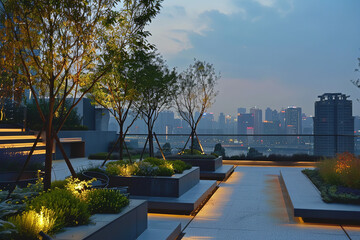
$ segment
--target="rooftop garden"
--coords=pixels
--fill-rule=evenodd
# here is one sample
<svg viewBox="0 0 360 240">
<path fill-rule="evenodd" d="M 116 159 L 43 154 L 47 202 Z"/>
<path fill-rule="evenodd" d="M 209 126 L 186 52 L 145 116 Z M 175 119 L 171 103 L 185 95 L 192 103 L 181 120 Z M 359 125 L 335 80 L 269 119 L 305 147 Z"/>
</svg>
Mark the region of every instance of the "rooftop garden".
<svg viewBox="0 0 360 240">
<path fill-rule="evenodd" d="M 333 158 L 326 158 L 322 160 L 317 164 L 317 168 L 313 170 L 307 169 L 303 170 L 303 173 L 308 176 L 321 193 L 322 199 L 326 202 L 350 203 L 360 205 L 360 159 L 352 154 L 347 152 L 340 154 Z"/>
<path fill-rule="evenodd" d="M 52 235 L 60 231 L 65 227 L 82 225 L 90 223 L 90 216 L 97 213 L 119 213 L 121 209 L 129 204 L 129 199 L 118 191 L 109 189 L 92 189 L 91 184 L 95 179 L 88 181 L 82 181 L 78 179 L 69 178 L 64 181 L 55 182 L 52 189 L 43 193 L 43 184 L 41 177 L 36 184 L 30 184 L 25 188 L 16 188 L 7 200 L 8 191 L 0 191 L 0 239 L 30 239 L 42 239 L 40 232 L 47 234 Z"/>
</svg>

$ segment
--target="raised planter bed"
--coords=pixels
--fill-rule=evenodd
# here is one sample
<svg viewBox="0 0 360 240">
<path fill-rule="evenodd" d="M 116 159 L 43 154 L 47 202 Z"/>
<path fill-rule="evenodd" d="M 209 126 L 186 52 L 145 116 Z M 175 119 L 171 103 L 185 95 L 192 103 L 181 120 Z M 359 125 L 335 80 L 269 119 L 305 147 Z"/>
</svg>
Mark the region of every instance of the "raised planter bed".
<svg viewBox="0 0 360 240">
<path fill-rule="evenodd" d="M 119 214 L 96 214 L 91 217 L 91 221 L 96 223 L 82 226 L 64 228 L 64 232 L 62 232 L 52 237 L 57 240 L 99 240 L 97 239 L 106 240 L 118 239 L 131 240 L 135 239 L 138 237 L 146 230 L 148 225 L 147 212 L 147 202 L 143 200 L 131 200 L 129 205 L 122 210 Z"/>
<path fill-rule="evenodd" d="M 313 184 L 301 171 L 301 169 L 280 170 L 280 181 L 287 192 L 289 197 L 289 201 L 295 217 L 301 217 L 306 220 L 317 221 L 337 221 L 335 222 L 353 221 L 360 222 L 360 206 L 358 205 L 335 203 L 327 203 L 323 201 L 317 188 Z"/>
<path fill-rule="evenodd" d="M 169 177 L 165 176 L 133 176 L 129 177 L 119 176 L 109 176 L 109 187 L 128 186 L 128 191 L 130 195 L 141 196 L 164 197 L 179 197 L 193 187 L 199 182 L 200 171 L 198 167 L 193 167 L 190 169 L 185 171 L 181 174 L 175 174 Z"/>
<path fill-rule="evenodd" d="M 128 190 L 131 199 L 143 199 L 148 201 L 148 212 L 155 212 L 181 214 L 189 214 L 198 208 L 208 196 L 212 194 L 216 187 L 216 181 L 204 180 L 200 180 L 200 171 L 199 167 L 193 167 L 190 169 L 185 171 L 181 174 L 176 174 L 170 177 L 162 176 L 150 177 L 152 176 L 133 176 L 129 177 L 115 176 L 110 176 L 109 187 L 128 186 Z"/>
<path fill-rule="evenodd" d="M 232 165 L 223 165 L 222 160 L 222 156 L 221 156 L 217 158 L 186 158 L 186 156 L 170 156 L 168 159 L 169 161 L 178 159 L 192 165 L 193 166 L 198 166 L 200 169 L 200 179 L 215 180 L 217 180 L 222 181 L 227 179 L 231 174 L 234 170 L 234 166 Z"/>
</svg>

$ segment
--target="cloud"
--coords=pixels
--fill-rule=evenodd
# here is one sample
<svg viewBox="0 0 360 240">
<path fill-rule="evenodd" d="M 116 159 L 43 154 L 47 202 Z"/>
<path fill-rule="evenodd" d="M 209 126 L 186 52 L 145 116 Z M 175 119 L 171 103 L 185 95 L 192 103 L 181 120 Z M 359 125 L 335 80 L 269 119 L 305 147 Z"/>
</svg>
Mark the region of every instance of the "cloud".
<svg viewBox="0 0 360 240">
<path fill-rule="evenodd" d="M 294 5 L 293 0 L 253 0 L 262 6 L 265 7 L 274 9 L 283 17 L 285 16 L 294 10 Z"/>
<path fill-rule="evenodd" d="M 184 50 L 191 49 L 193 46 L 188 35 L 195 34 L 204 36 L 207 31 L 212 31 L 211 24 L 211 20 L 203 13 L 214 11 L 216 11 L 224 15 L 241 14 L 245 15 L 246 14 L 245 10 L 235 5 L 232 0 L 213 1 L 203 0 L 194 1 L 186 0 L 178 1 L 172 0 L 164 2 L 162 11 L 149 26 L 149 30 L 152 34 L 150 41 L 156 44 L 160 51 L 161 52 L 169 57 L 174 55 Z"/>
</svg>

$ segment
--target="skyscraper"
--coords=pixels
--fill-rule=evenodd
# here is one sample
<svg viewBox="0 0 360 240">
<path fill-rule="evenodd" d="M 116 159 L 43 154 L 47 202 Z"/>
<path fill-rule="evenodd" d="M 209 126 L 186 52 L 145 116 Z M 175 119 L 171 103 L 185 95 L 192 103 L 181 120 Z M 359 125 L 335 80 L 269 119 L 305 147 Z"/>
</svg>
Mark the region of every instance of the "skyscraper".
<svg viewBox="0 0 360 240">
<path fill-rule="evenodd" d="M 246 112 L 246 108 L 238 108 L 237 111 L 238 115 L 240 113 L 241 114 L 245 114 Z"/>
<path fill-rule="evenodd" d="M 238 134 L 246 134 L 248 133 L 248 129 L 254 129 L 254 118 L 253 114 L 249 113 L 240 114 L 240 112 L 238 115 L 238 119 L 237 123 L 238 127 L 237 126 L 238 132 Z"/>
<path fill-rule="evenodd" d="M 315 135 L 314 144 L 314 155 L 333 156 L 337 153 L 341 153 L 346 151 L 353 153 L 354 151 L 354 139 L 351 135 L 354 135 L 354 118 L 352 115 L 352 101 L 346 99 L 349 97 L 344 94 L 338 93 L 326 93 L 318 97 L 321 99 L 315 102 L 314 132 Z M 334 135 L 332 136 L 316 136 L 317 135 L 325 135 Z M 350 135 L 350 136 L 337 136 L 339 135 Z"/>
<path fill-rule="evenodd" d="M 302 112 L 300 107 L 288 107 L 285 111 L 285 123 L 286 133 L 289 134 L 301 134 L 302 132 Z"/>
<path fill-rule="evenodd" d="M 262 134 L 262 110 L 255 107 L 254 107 L 250 109 L 250 113 L 253 114 L 254 118 L 254 134 Z"/>
</svg>

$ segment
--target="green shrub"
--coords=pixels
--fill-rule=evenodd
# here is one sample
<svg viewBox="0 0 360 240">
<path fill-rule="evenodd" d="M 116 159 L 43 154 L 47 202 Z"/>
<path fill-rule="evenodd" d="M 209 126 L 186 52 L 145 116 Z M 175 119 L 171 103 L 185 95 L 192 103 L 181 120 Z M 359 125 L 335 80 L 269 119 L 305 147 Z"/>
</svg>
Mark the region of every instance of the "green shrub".
<svg viewBox="0 0 360 240">
<path fill-rule="evenodd" d="M 138 163 L 138 171 L 133 175 L 146 176 L 156 176 L 158 173 L 159 166 L 156 166 L 148 162 L 146 162 L 142 161 Z M 137 163 L 133 164 L 136 165 L 136 164 Z"/>
<path fill-rule="evenodd" d="M 28 206 L 28 210 L 34 210 L 39 212 L 43 206 L 54 211 L 57 217 L 55 226 L 55 230 L 58 230 L 64 227 L 69 226 L 73 226 L 85 224 L 89 222 L 90 213 L 89 213 L 87 204 L 72 194 L 69 190 L 63 189 L 56 189 L 49 192 L 44 193 L 37 197 L 32 200 Z"/>
<path fill-rule="evenodd" d="M 51 189 L 59 188 L 60 189 L 64 189 L 67 183 L 67 181 L 65 180 L 56 180 L 52 182 L 51 185 Z"/>
<path fill-rule="evenodd" d="M 118 162 L 113 162 L 106 165 L 106 170 L 105 170 L 107 174 L 117 176 L 127 176 L 136 175 L 136 174 L 139 170 L 138 163 L 128 164 L 126 164 L 122 161 L 116 161 Z"/>
<path fill-rule="evenodd" d="M 190 169 L 192 166 L 191 165 L 184 162 L 180 160 L 175 160 L 171 161 L 171 162 L 173 166 L 173 170 L 174 168 L 175 173 L 181 173 L 185 170 Z"/>
<path fill-rule="evenodd" d="M 158 169 L 156 175 L 161 176 L 171 176 L 175 173 L 173 168 L 166 165 L 161 165 L 157 167 L 159 168 Z"/>
<path fill-rule="evenodd" d="M 141 162 L 147 162 L 154 166 L 159 166 L 165 164 L 165 160 L 163 159 L 161 159 L 153 157 L 149 157 L 145 159 Z"/>
<path fill-rule="evenodd" d="M 32 210 L 26 211 L 19 215 L 15 216 L 9 218 L 9 222 L 15 225 L 17 232 L 13 234 L 14 238 L 20 240 L 24 239 L 31 240 L 35 240 L 40 239 L 39 232 L 42 231 L 45 233 L 49 233 L 53 231 L 55 226 L 56 219 L 56 215 L 54 211 L 44 208 L 46 207 L 42 207 L 39 211 Z"/>
<path fill-rule="evenodd" d="M 120 212 L 122 208 L 129 204 L 129 201 L 127 197 L 122 194 L 118 191 L 109 189 L 93 189 L 87 193 L 87 202 L 89 206 L 89 209 L 92 214 L 99 213 L 116 213 Z"/>
<path fill-rule="evenodd" d="M 193 153 L 191 153 L 191 149 L 186 149 L 180 154 L 185 155 L 203 155 L 202 152 L 196 149 L 193 149 Z"/>
<path fill-rule="evenodd" d="M 336 185 L 341 185 L 352 188 L 360 189 L 360 159 L 355 157 L 352 153 L 345 152 L 337 155 L 336 158 L 325 159 L 321 161 L 318 165 L 320 175 L 326 183 Z"/>
</svg>

